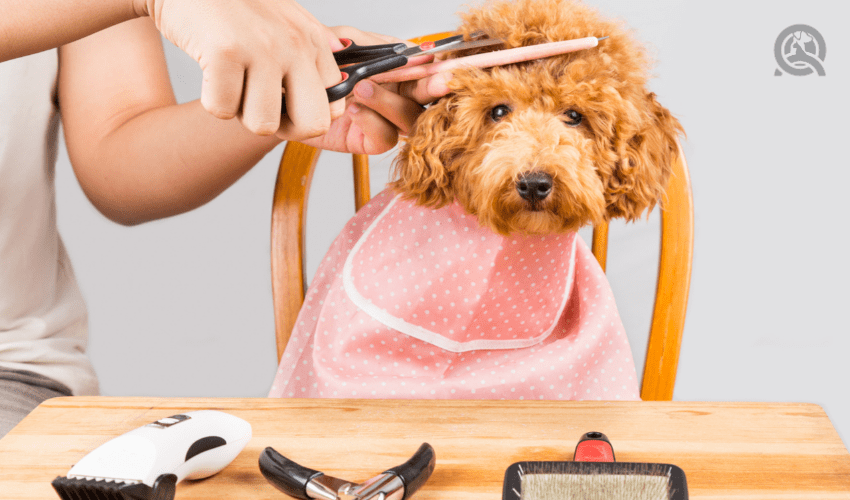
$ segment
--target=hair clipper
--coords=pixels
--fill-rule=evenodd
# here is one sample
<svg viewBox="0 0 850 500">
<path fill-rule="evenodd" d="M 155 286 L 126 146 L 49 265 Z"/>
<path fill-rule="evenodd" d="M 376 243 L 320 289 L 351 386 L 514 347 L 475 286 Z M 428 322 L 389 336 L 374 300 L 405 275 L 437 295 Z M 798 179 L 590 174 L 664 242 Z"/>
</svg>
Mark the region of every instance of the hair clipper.
<svg viewBox="0 0 850 500">
<path fill-rule="evenodd" d="M 57 477 L 51 484 L 63 500 L 89 499 L 128 500 L 170 500 L 174 498 L 177 483 L 184 479 L 199 479 L 213 475 L 225 467 L 241 452 L 252 436 L 251 425 L 242 419 L 219 411 L 204 410 L 180 414 L 158 420 L 128 432 L 103 444 L 77 462 L 65 477 Z"/>
</svg>

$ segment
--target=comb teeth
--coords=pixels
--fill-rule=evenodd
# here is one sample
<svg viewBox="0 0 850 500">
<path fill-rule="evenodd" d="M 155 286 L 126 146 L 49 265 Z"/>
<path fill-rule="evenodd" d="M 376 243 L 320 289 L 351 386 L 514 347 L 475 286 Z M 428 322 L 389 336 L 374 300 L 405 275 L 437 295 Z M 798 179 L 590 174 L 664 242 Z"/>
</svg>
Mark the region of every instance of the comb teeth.
<svg viewBox="0 0 850 500">
<path fill-rule="evenodd" d="M 60 476 L 52 481 L 52 485 L 62 500 L 148 500 L 153 498 L 152 488 L 142 483 L 131 484 L 113 480 L 69 478 Z"/>
</svg>

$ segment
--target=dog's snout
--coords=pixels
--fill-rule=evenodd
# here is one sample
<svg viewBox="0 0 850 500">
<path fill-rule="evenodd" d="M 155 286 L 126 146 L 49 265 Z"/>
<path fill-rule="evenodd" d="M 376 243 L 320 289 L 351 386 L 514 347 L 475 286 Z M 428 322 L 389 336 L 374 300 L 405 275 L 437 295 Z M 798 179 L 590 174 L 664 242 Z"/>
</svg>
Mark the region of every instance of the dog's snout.
<svg viewBox="0 0 850 500">
<path fill-rule="evenodd" d="M 552 177 L 548 173 L 536 171 L 523 173 L 516 182 L 516 188 L 519 195 L 524 199 L 532 203 L 542 201 L 551 193 L 553 186 Z"/>
</svg>

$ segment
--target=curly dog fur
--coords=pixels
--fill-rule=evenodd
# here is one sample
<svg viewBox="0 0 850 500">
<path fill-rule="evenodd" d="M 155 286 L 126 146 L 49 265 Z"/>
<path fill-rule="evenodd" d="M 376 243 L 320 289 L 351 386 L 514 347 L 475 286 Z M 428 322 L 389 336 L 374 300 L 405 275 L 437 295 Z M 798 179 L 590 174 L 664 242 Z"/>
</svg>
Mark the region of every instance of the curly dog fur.
<svg viewBox="0 0 850 500">
<path fill-rule="evenodd" d="M 450 94 L 436 102 L 421 115 L 396 160 L 391 188 L 422 205 L 438 208 L 457 201 L 483 225 L 503 235 L 515 232 L 530 234 L 564 233 L 590 223 L 597 224 L 616 216 L 635 220 L 661 200 L 678 149 L 677 138 L 684 129 L 646 88 L 650 64 L 644 50 L 621 24 L 601 17 L 596 10 L 573 0 L 495 0 L 463 14 L 462 34 L 479 31 L 504 40 L 507 48 L 594 36 L 609 36 L 595 48 L 528 62 L 487 69 L 466 68 L 454 71 Z M 543 199 L 522 196 L 519 186 L 529 173 L 548 178 L 551 190 Z"/>
</svg>

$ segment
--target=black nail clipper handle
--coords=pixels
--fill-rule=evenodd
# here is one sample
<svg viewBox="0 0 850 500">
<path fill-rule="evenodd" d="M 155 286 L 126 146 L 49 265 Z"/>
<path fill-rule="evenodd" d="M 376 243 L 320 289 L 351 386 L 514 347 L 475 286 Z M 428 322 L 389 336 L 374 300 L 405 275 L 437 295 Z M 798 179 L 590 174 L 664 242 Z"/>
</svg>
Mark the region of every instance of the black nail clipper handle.
<svg viewBox="0 0 850 500">
<path fill-rule="evenodd" d="M 307 483 L 312 479 L 323 474 L 323 473 L 302 466 L 286 458 L 271 447 L 267 447 L 261 454 L 259 460 L 259 466 L 262 473 L 269 482 L 278 489 L 290 496 L 306 500 L 311 500 L 306 491 Z"/>
<path fill-rule="evenodd" d="M 412 496 L 421 486 L 425 484 L 431 475 L 435 467 L 435 452 L 432 446 L 427 443 L 423 443 L 414 455 L 405 463 L 387 470 L 385 473 L 392 473 L 401 478 L 405 486 L 404 495 L 401 500 L 406 500 Z"/>
</svg>

